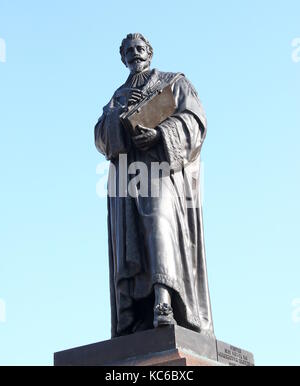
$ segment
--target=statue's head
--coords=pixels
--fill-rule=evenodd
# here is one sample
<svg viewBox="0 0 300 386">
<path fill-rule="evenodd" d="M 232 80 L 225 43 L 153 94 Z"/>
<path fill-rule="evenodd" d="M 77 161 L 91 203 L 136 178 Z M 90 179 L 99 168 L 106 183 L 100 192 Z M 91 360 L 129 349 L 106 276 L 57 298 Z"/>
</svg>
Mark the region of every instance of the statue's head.
<svg viewBox="0 0 300 386">
<path fill-rule="evenodd" d="M 146 38 L 142 34 L 138 33 L 131 33 L 133 34 L 128 34 L 121 44 L 120 51 L 122 61 L 129 69 L 131 73 L 138 73 L 143 71 L 149 68 L 153 54 L 153 50 L 150 44 Z"/>
</svg>

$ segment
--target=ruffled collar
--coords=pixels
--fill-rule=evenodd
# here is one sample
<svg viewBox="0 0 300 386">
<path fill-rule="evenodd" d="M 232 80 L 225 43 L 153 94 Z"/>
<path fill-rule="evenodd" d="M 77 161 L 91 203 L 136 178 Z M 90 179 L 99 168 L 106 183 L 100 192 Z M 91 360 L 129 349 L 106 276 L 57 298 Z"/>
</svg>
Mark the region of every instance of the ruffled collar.
<svg viewBox="0 0 300 386">
<path fill-rule="evenodd" d="M 130 74 L 126 82 L 126 86 L 128 86 L 132 88 L 138 88 L 142 87 L 147 83 L 150 78 L 151 74 L 151 71 L 149 70 L 146 71 L 134 74 Z"/>
</svg>

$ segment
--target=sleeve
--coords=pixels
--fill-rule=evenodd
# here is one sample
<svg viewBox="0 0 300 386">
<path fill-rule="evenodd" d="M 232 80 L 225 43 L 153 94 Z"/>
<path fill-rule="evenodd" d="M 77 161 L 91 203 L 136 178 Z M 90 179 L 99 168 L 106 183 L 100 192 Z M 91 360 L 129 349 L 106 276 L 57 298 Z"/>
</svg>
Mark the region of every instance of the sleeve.
<svg viewBox="0 0 300 386">
<path fill-rule="evenodd" d="M 123 112 L 122 107 L 119 106 L 115 107 L 113 105 L 113 99 L 108 105 L 104 107 L 102 116 L 99 119 L 96 125 L 94 130 L 95 140 L 95 145 L 99 152 L 105 155 L 106 159 L 111 160 L 117 157 L 121 153 L 128 153 L 130 143 L 126 135 L 125 130 L 120 120 L 120 114 Z"/>
<path fill-rule="evenodd" d="M 199 156 L 202 144 L 206 134 L 206 121 L 205 114 L 196 92 L 191 84 L 184 78 L 180 78 L 174 85 L 173 91 L 175 98 L 177 108 L 174 114 L 163 122 L 158 127 L 162 135 L 162 140 L 166 157 L 172 169 L 176 170 L 180 170 Z"/>
</svg>

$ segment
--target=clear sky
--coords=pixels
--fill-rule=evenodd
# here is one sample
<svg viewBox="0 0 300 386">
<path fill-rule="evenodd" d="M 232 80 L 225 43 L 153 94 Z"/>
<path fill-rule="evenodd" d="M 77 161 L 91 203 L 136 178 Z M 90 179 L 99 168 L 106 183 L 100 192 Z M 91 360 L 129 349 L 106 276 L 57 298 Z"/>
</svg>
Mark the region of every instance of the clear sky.
<svg viewBox="0 0 300 386">
<path fill-rule="evenodd" d="M 81 0 L 0 0 L 0 173 L 1 179 L 0 228 L 0 364 L 52 364 L 53 352 L 110 338 L 110 322 L 106 216 L 106 199 L 95 194 L 105 158 L 94 149 L 93 126 L 113 92 L 127 78 L 127 70 L 121 63 L 118 50 L 122 39 L 128 32 L 143 32 L 154 48 L 153 67 L 165 71 L 184 72 L 197 89 L 208 116 L 208 132 L 202 153 L 204 168 L 204 219 L 208 270 L 216 338 L 254 352 L 256 364 L 300 364 L 300 249 L 299 245 L 300 191 L 299 169 L 300 111 L 300 10 L 300 0 L 226 0 L 172 0 L 141 2 Z"/>
</svg>

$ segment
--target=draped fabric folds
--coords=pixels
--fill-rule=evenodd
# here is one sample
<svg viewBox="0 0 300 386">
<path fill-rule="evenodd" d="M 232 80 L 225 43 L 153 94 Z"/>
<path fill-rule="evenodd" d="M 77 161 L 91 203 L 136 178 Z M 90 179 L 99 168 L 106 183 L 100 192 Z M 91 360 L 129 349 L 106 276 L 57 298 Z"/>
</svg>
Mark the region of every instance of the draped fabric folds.
<svg viewBox="0 0 300 386">
<path fill-rule="evenodd" d="M 160 283 L 172 289 L 172 305 L 177 323 L 183 327 L 213 335 L 213 328 L 208 287 L 200 194 L 200 150 L 206 134 L 206 117 L 196 92 L 190 82 L 183 75 L 171 86 L 177 107 L 175 113 L 159 125 L 161 136 L 160 142 L 147 151 L 142 151 L 135 147 L 129 134 L 120 122 L 120 115 L 126 105 L 130 89 L 130 79 L 116 91 L 108 105 L 104 107 L 103 113 L 95 127 L 95 141 L 97 149 L 111 161 L 109 184 L 115 183 L 117 193 L 115 197 L 108 196 L 108 223 L 112 337 L 133 332 L 141 315 L 138 310 L 139 304 L 153 295 L 153 285 Z M 146 166 L 149 187 L 159 185 L 161 194 L 151 195 L 132 194 L 120 195 L 120 186 L 128 186 L 134 175 L 127 172 L 133 162 L 139 162 Z M 145 93 L 159 81 L 170 82 L 176 74 L 153 70 L 145 77 L 145 84 L 140 86 Z M 173 172 L 152 176 L 151 164 L 167 162 Z M 146 310 L 142 315 L 152 314 Z"/>
</svg>

